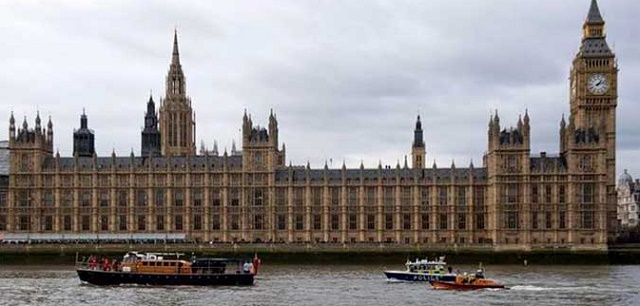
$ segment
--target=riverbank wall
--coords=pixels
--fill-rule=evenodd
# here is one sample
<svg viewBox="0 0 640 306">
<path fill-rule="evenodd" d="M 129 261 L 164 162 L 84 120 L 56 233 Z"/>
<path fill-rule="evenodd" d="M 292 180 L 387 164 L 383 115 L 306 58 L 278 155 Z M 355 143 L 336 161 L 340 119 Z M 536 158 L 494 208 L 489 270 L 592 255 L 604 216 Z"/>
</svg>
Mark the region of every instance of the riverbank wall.
<svg viewBox="0 0 640 306">
<path fill-rule="evenodd" d="M 640 245 L 628 245 L 612 246 L 605 250 L 545 249 L 525 250 L 496 250 L 489 248 L 430 247 L 402 245 L 358 245 L 270 244 L 103 244 L 25 245 L 0 245 L 0 264 L 73 264 L 77 253 L 79 258 L 95 254 L 117 257 L 128 251 L 163 252 L 180 252 L 189 257 L 193 254 L 200 257 L 242 257 L 251 258 L 257 253 L 262 260 L 271 264 L 396 264 L 404 262 L 409 258 L 447 256 L 448 263 L 463 264 L 526 264 L 566 264 L 640 264 Z"/>
</svg>

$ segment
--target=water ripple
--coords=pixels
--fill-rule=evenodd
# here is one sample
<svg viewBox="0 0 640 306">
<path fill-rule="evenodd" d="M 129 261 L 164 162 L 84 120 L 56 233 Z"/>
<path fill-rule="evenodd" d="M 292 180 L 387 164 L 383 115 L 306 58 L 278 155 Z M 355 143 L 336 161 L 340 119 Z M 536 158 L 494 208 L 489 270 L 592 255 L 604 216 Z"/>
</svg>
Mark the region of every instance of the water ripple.
<svg viewBox="0 0 640 306">
<path fill-rule="evenodd" d="M 521 303 L 531 305 L 634 305 L 640 297 L 640 291 L 637 286 L 640 281 L 640 266 L 495 266 L 487 267 L 488 276 L 506 284 L 511 290 L 489 290 L 462 292 L 433 290 L 426 283 L 388 282 L 382 273 L 383 267 L 371 265 L 350 266 L 340 265 L 264 265 L 253 287 L 170 287 L 124 286 L 100 287 L 80 283 L 72 267 L 34 267 L 8 266 L 0 267 L 0 305 L 99 305 L 103 306 L 152 305 L 246 305 L 420 305 L 431 304 L 512 305 Z M 473 270 L 473 266 L 460 266 L 460 270 Z"/>
</svg>

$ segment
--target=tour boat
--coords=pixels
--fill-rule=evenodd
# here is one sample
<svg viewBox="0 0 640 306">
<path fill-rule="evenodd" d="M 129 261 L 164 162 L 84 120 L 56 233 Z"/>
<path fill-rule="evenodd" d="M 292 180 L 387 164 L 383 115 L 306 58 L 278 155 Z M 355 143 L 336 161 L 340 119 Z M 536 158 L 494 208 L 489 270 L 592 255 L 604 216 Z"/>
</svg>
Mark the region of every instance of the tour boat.
<svg viewBox="0 0 640 306">
<path fill-rule="evenodd" d="M 260 260 L 256 255 L 253 260 L 218 258 L 196 258 L 186 259 L 182 253 L 159 253 L 127 252 L 120 262 L 103 257 L 91 256 L 87 259 L 79 262 L 76 259 L 76 271 L 81 281 L 95 285 L 114 285 L 129 284 L 152 285 L 182 285 L 203 286 L 226 285 L 252 285 L 260 265 Z"/>
<path fill-rule="evenodd" d="M 434 280 L 449 281 L 454 281 L 456 275 L 452 273 L 451 267 L 447 267 L 444 255 L 436 259 L 430 261 L 428 258 L 422 259 L 417 259 L 414 261 L 407 260 L 405 264 L 406 268 L 405 271 L 395 270 L 383 271 L 389 280 L 412 281 L 430 281 Z"/>
<path fill-rule="evenodd" d="M 493 280 L 484 278 L 484 272 L 481 268 L 479 271 L 474 274 L 467 275 L 466 273 L 463 275 L 457 275 L 454 281 L 448 281 L 436 280 L 430 281 L 430 283 L 434 289 L 453 290 L 467 290 L 490 289 L 507 289 L 504 285 L 497 283 Z"/>
</svg>

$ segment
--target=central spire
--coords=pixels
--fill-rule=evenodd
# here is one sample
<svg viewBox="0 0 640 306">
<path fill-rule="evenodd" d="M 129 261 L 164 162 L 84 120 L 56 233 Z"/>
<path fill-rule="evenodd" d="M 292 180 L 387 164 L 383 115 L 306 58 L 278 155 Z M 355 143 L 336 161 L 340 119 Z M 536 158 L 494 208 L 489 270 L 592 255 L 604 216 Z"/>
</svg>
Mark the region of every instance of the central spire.
<svg viewBox="0 0 640 306">
<path fill-rule="evenodd" d="M 172 61 L 172 65 L 180 65 L 179 53 L 178 42 L 177 33 L 177 29 L 178 28 L 174 29 L 174 40 L 173 44 Z"/>
<path fill-rule="evenodd" d="M 181 67 L 180 61 L 178 44 L 177 29 L 174 29 L 174 38 L 173 45 L 172 58 L 167 78 L 166 93 L 166 97 L 173 96 L 186 96 L 185 79 L 184 74 Z"/>
<path fill-rule="evenodd" d="M 157 141 L 160 143 L 160 150 L 162 155 L 167 156 L 182 156 L 195 155 L 196 150 L 195 143 L 195 120 L 191 106 L 191 101 L 186 92 L 186 79 L 180 63 L 177 29 L 174 29 L 174 36 L 171 62 L 168 73 L 166 77 L 166 86 L 165 97 L 161 101 L 159 111 L 159 124 L 160 130 L 159 136 L 152 135 L 149 143 Z M 145 120 L 149 121 L 149 126 L 155 127 L 153 116 L 148 116 Z M 153 104 L 151 97 L 148 105 L 148 109 L 152 109 Z M 154 111 L 148 111 L 147 115 L 151 115 Z"/>
</svg>

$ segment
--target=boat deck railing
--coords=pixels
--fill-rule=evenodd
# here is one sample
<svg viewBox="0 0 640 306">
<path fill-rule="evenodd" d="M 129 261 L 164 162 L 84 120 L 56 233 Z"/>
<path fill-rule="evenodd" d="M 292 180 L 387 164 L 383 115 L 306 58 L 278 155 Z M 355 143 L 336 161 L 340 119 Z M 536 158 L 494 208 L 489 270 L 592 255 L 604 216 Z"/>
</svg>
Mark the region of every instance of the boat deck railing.
<svg viewBox="0 0 640 306">
<path fill-rule="evenodd" d="M 250 274 L 252 273 L 243 271 L 243 267 L 240 260 L 230 260 L 226 266 L 181 266 L 170 267 L 161 267 L 164 268 L 170 268 L 158 271 L 144 271 L 141 273 L 150 274 L 159 274 L 208 275 L 231 274 Z M 131 273 L 141 272 L 139 266 L 128 264 L 122 265 L 120 261 L 117 265 L 113 265 L 113 260 L 109 259 L 107 264 L 99 260 L 92 262 L 86 256 L 80 259 L 76 258 L 75 265 L 75 269 L 90 270 L 113 272 L 133 272 Z M 172 270 L 171 272 L 167 272 L 167 270 Z"/>
</svg>

